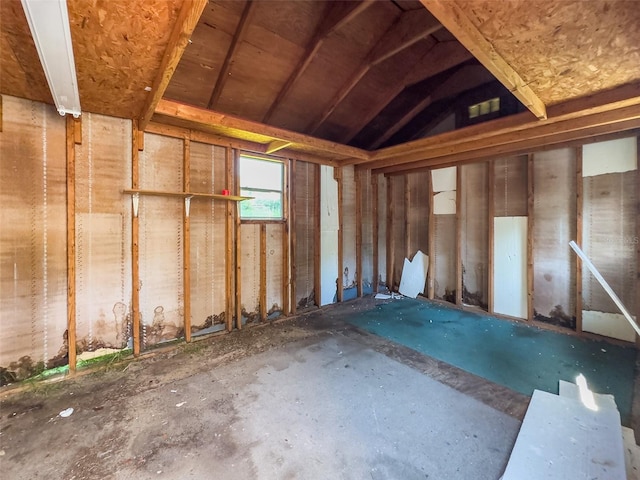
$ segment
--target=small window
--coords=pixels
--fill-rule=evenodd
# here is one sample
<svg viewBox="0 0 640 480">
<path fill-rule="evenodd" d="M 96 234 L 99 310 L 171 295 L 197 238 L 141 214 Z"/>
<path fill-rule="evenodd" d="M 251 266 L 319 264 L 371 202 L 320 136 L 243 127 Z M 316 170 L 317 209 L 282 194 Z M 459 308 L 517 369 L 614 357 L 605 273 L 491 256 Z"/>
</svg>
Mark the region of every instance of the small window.
<svg viewBox="0 0 640 480">
<path fill-rule="evenodd" d="M 472 119 L 484 115 L 500 111 L 500 97 L 496 97 L 489 100 L 476 104 L 469 106 L 468 109 L 469 118 Z"/>
<path fill-rule="evenodd" d="M 254 198 L 240 202 L 240 211 L 241 219 L 250 220 L 283 220 L 283 190 L 284 164 L 281 162 L 245 156 L 241 156 L 239 172 L 240 184 L 240 195 Z"/>
</svg>

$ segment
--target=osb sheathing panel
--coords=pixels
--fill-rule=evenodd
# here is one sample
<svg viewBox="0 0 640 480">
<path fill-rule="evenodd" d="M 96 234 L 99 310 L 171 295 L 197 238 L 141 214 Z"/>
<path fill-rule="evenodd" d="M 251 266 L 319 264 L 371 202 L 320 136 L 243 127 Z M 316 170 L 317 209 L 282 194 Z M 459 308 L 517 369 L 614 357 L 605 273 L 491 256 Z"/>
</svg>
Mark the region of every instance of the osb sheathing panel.
<svg viewBox="0 0 640 480">
<path fill-rule="evenodd" d="M 141 196 L 139 208 L 140 238 L 140 300 L 141 320 L 143 325 L 142 340 L 144 346 L 175 338 L 183 334 L 184 295 L 183 280 L 183 232 L 182 223 L 183 201 L 176 197 Z M 183 176 L 183 140 L 149 134 L 145 134 L 145 149 L 140 154 L 140 188 L 172 192 L 182 192 Z"/>
<path fill-rule="evenodd" d="M 27 377 L 38 362 L 44 362 L 49 366 L 66 363 L 63 337 L 67 327 L 66 206 L 66 175 L 65 122 L 51 106 L 7 96 L 3 96 L 3 130 L 0 134 L 0 267 L 0 367 L 7 368 L 22 377 Z"/>
<path fill-rule="evenodd" d="M 498 217 L 509 216 L 527 216 L 527 156 L 514 157 L 502 158 L 494 160 L 494 216 Z"/>
<path fill-rule="evenodd" d="M 49 90 L 44 72 L 41 66 L 36 48 L 20 0 L 2 0 L 0 6 L 0 93 L 54 104 Z"/>
<path fill-rule="evenodd" d="M 611 88 L 640 79 L 640 9 L 635 1 L 589 2 L 575 0 L 558 2 L 546 0 L 518 0 L 510 2 L 507 8 L 501 3 L 490 0 L 475 0 L 471 1 L 455 0 L 495 48 L 540 98 L 545 104 L 554 104 L 572 98 Z"/>
<path fill-rule="evenodd" d="M 456 220 L 455 215 L 434 215 L 434 230 L 433 234 L 434 248 L 434 257 L 433 261 L 434 275 L 434 291 L 435 297 L 451 301 L 455 301 L 456 276 Z"/>
<path fill-rule="evenodd" d="M 314 304 L 314 254 L 316 246 L 315 241 L 315 226 L 317 215 L 314 205 L 315 186 L 315 165 L 304 162 L 296 162 L 296 172 L 293 181 L 295 185 L 295 222 L 294 226 L 296 241 L 295 257 L 296 275 L 296 304 L 301 307 Z"/>
<path fill-rule="evenodd" d="M 97 2 L 93 0 L 69 0 L 68 6 L 80 99 L 83 110 L 127 118 L 136 118 L 140 115 L 148 94 L 144 87 L 152 86 L 156 77 L 174 25 L 183 2 L 179 0 L 111 0 L 107 2 Z"/>
<path fill-rule="evenodd" d="M 343 251 L 343 262 L 339 272 L 341 276 L 343 288 L 355 287 L 357 278 L 361 273 L 357 271 L 356 256 L 356 214 L 355 175 L 353 166 L 342 168 L 343 182 L 342 204 L 343 228 L 342 233 Z"/>
<path fill-rule="evenodd" d="M 636 312 L 636 252 L 637 242 L 636 231 L 637 173 L 637 171 L 622 173 L 613 173 L 583 178 L 584 185 L 583 222 L 583 250 L 613 289 L 629 311 Z M 619 313 L 618 308 L 583 264 L 583 309 L 608 313 Z"/>
<path fill-rule="evenodd" d="M 283 236 L 284 224 L 266 224 L 266 276 L 267 280 L 266 289 L 266 294 L 267 298 L 266 309 L 268 313 L 281 312 L 283 307 Z"/>
<path fill-rule="evenodd" d="M 224 323 L 226 297 L 225 292 L 226 263 L 225 246 L 225 223 L 226 213 L 225 202 L 207 199 L 194 199 L 190 203 L 190 257 L 191 279 L 190 288 L 192 332 Z M 225 188 L 225 148 L 191 142 L 190 147 L 190 191 L 202 193 L 218 193 Z"/>
<path fill-rule="evenodd" d="M 376 240 L 378 244 L 378 264 L 379 284 L 386 284 L 387 274 L 387 227 L 387 183 L 390 179 L 382 175 L 376 175 L 376 180 L 378 184 L 378 197 L 376 200 L 378 203 L 378 216 L 377 220 L 378 226 L 378 236 Z"/>
<path fill-rule="evenodd" d="M 362 204 L 361 209 L 361 222 L 362 226 L 361 247 L 362 271 L 363 286 L 366 288 L 371 286 L 373 279 L 373 225 L 372 208 L 373 202 L 377 200 L 372 198 L 371 170 L 360 171 L 360 184 Z"/>
<path fill-rule="evenodd" d="M 110 348 L 124 348 L 132 334 L 131 327 L 131 197 L 122 194 L 122 190 L 131 186 L 131 121 L 94 114 L 82 114 L 82 144 L 76 145 L 76 322 L 76 342 L 79 353 L 105 347 Z"/>
<path fill-rule="evenodd" d="M 393 216 L 390 223 L 387 228 L 392 228 L 391 233 L 394 247 L 393 254 L 394 264 L 393 275 L 394 283 L 399 285 L 401 278 L 404 261 L 406 257 L 406 248 L 405 201 L 405 176 L 403 175 L 389 177 L 388 181 L 392 182 L 392 190 Z"/>
<path fill-rule="evenodd" d="M 410 226 L 409 245 L 409 251 L 412 256 L 419 250 L 428 255 L 428 231 L 429 209 L 429 197 L 428 192 L 429 172 L 420 172 L 408 175 L 408 179 L 410 192 L 409 203 L 409 211 L 407 212 L 408 222 Z"/>
<path fill-rule="evenodd" d="M 462 240 L 461 253 L 463 284 L 462 300 L 465 304 L 478 305 L 486 309 L 488 302 L 488 231 L 488 167 L 485 162 L 461 165 L 461 196 Z"/>
<path fill-rule="evenodd" d="M 241 302 L 243 313 L 250 315 L 249 321 L 255 320 L 254 314 L 258 314 L 260 301 L 260 225 L 256 224 L 242 224 L 240 228 L 241 248 Z"/>
<path fill-rule="evenodd" d="M 575 328 L 575 255 L 567 244 L 576 238 L 576 169 L 575 148 L 562 149 L 536 153 L 533 160 L 534 188 L 533 231 L 533 243 L 534 275 L 534 295 L 533 300 L 534 314 L 537 319 Z"/>
</svg>

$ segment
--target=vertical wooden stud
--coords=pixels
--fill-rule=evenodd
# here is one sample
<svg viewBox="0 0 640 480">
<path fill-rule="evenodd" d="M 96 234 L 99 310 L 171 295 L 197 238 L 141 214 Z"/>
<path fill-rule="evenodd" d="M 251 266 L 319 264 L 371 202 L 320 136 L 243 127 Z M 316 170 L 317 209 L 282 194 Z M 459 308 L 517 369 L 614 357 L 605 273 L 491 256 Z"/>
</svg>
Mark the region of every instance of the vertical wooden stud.
<svg viewBox="0 0 640 480">
<path fill-rule="evenodd" d="M 261 321 L 266 321 L 267 317 L 267 253 L 266 255 L 267 246 L 266 224 L 262 223 L 260 225 L 259 243 L 260 245 L 260 274 L 259 297 L 259 312 Z"/>
<path fill-rule="evenodd" d="M 495 209 L 494 192 L 495 188 L 494 184 L 495 176 L 495 166 L 493 160 L 489 160 L 488 165 L 488 258 L 488 281 L 487 285 L 488 289 L 488 313 L 494 313 L 494 244 L 494 221 Z"/>
<path fill-rule="evenodd" d="M 144 149 L 144 131 L 138 131 L 138 140 L 137 138 L 138 143 L 137 145 L 138 151 L 143 151 Z"/>
<path fill-rule="evenodd" d="M 386 264 L 387 272 L 386 279 L 387 287 L 390 292 L 393 291 L 394 273 L 394 255 L 395 245 L 393 232 L 394 226 L 393 184 L 392 177 L 386 177 L 387 185 L 386 197 L 387 205 L 386 246 Z"/>
<path fill-rule="evenodd" d="M 3 97 L 4 96 L 0 95 L 0 132 L 4 131 L 3 130 Z"/>
<path fill-rule="evenodd" d="M 462 170 L 461 166 L 456 166 L 456 234 L 455 257 L 456 285 L 456 293 L 455 297 L 456 305 L 462 305 L 463 274 L 462 257 L 462 228 L 463 224 L 462 219 L 462 177 L 461 179 Z"/>
<path fill-rule="evenodd" d="M 411 248 L 412 244 L 411 237 L 412 226 L 410 220 L 410 213 L 409 215 L 410 207 L 411 189 L 409 179 L 409 174 L 404 174 L 404 213 L 405 235 L 405 242 L 404 249 L 406 258 L 411 259 Z"/>
<path fill-rule="evenodd" d="M 576 231 L 575 233 L 576 243 L 581 249 L 583 246 L 583 175 L 582 146 L 576 148 Z M 576 296 L 575 301 L 576 307 L 576 332 L 581 333 L 582 329 L 583 292 L 582 265 L 582 260 L 576 254 L 576 270 L 575 274 L 576 282 Z"/>
<path fill-rule="evenodd" d="M 82 144 L 82 117 L 77 117 L 79 118 L 73 118 L 74 126 L 74 140 L 75 144 Z"/>
<path fill-rule="evenodd" d="M 314 236 L 315 240 L 314 245 L 314 295 L 316 306 L 321 307 L 321 223 L 321 204 L 320 200 L 321 180 L 321 171 L 319 163 L 314 165 L 314 212 L 315 216 L 314 221 Z"/>
<path fill-rule="evenodd" d="M 75 125 L 71 116 L 66 116 L 66 169 L 67 245 L 67 335 L 69 370 L 70 373 L 75 373 L 76 369 L 76 276 L 75 254 L 76 250 L 75 211 L 75 139 L 74 130 Z"/>
<path fill-rule="evenodd" d="M 637 253 L 636 265 L 636 323 L 640 322 L 640 136 L 637 136 L 637 157 L 636 180 L 636 187 L 635 191 L 636 197 L 636 235 L 634 239 L 636 247 L 636 255 Z M 636 346 L 640 346 L 640 337 L 636 335 Z"/>
<path fill-rule="evenodd" d="M 355 218 L 356 224 L 356 282 L 357 296 L 362 298 L 363 292 L 363 282 L 362 239 L 362 200 L 363 202 L 362 193 L 362 180 L 363 178 L 361 169 L 355 169 L 355 193 L 356 207 Z"/>
<path fill-rule="evenodd" d="M 140 286 L 139 263 L 139 218 L 135 211 L 132 217 L 132 308 L 132 324 L 133 352 L 136 357 L 140 354 Z M 138 143 L 140 136 L 138 129 L 138 121 L 133 119 L 132 136 L 132 189 L 139 189 L 139 147 Z"/>
<path fill-rule="evenodd" d="M 285 316 L 290 315 L 290 289 L 291 285 L 290 268 L 290 179 L 290 162 L 285 162 L 284 166 L 283 205 L 283 209 L 284 221 L 282 225 L 282 252 L 283 256 L 282 269 L 282 311 Z"/>
<path fill-rule="evenodd" d="M 378 204 L 379 200 L 378 195 L 379 195 L 378 184 L 379 176 L 371 174 L 371 184 L 372 188 L 371 193 L 372 237 L 373 277 L 373 291 L 374 295 L 378 292 L 379 286 L 379 243 Z"/>
<path fill-rule="evenodd" d="M 226 201 L 225 204 L 225 269 L 226 273 L 225 278 L 225 327 L 228 332 L 232 331 L 233 327 L 234 295 L 233 282 L 235 271 L 233 263 L 234 234 L 233 227 L 233 219 L 234 211 L 237 206 L 235 202 Z M 227 147 L 225 150 L 225 188 L 237 195 L 233 183 L 233 176 L 234 160 L 232 148 Z"/>
<path fill-rule="evenodd" d="M 435 227 L 435 220 L 433 204 L 434 204 L 434 198 L 432 174 L 431 169 L 428 172 L 428 235 L 428 273 L 427 277 L 428 291 L 428 298 L 433 300 L 435 295 L 435 274 L 434 270 L 435 260 L 435 237 L 434 233 Z"/>
<path fill-rule="evenodd" d="M 239 202 L 235 202 L 235 229 L 234 233 L 235 253 L 235 307 L 236 327 L 238 330 L 242 329 L 242 325 L 241 276 L 241 220 L 239 208 Z M 234 194 L 239 195 L 240 191 L 239 167 L 240 155 L 238 150 L 234 148 L 233 152 L 234 162 Z"/>
<path fill-rule="evenodd" d="M 185 342 L 191 342 L 191 280 L 190 257 L 190 214 L 189 209 L 190 203 L 190 199 L 185 198 L 183 206 L 183 276 L 184 328 Z M 190 138 L 185 136 L 183 140 L 183 191 L 190 192 Z"/>
<path fill-rule="evenodd" d="M 297 220 L 296 209 L 296 169 L 297 163 L 296 159 L 291 159 L 289 190 L 289 208 L 290 252 L 291 266 L 290 270 L 291 274 L 290 281 L 290 297 L 291 313 L 295 315 L 297 312 L 297 292 L 296 288 L 297 270 L 297 264 L 296 260 L 297 256 L 297 245 L 296 224 Z"/>
<path fill-rule="evenodd" d="M 534 295 L 534 247 L 533 249 L 534 216 L 534 154 L 529 154 L 527 158 L 527 320 L 532 321 L 534 317 L 534 309 L 533 305 Z"/>
<path fill-rule="evenodd" d="M 343 273 L 344 267 L 344 242 L 343 235 L 344 231 L 343 216 L 343 182 L 342 167 L 334 167 L 334 177 L 337 182 L 338 198 L 338 264 L 337 293 L 337 302 L 343 302 L 343 282 L 344 277 Z"/>
</svg>

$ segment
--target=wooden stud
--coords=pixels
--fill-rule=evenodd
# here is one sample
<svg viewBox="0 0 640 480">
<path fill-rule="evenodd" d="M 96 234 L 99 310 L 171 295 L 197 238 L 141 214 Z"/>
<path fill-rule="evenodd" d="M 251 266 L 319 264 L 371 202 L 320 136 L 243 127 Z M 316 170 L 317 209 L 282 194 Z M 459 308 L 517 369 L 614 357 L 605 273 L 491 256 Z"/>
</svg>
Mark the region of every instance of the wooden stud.
<svg viewBox="0 0 640 480">
<path fill-rule="evenodd" d="M 297 312 L 297 291 L 296 287 L 297 271 L 297 241 L 296 228 L 297 224 L 296 205 L 296 175 L 297 161 L 291 158 L 289 178 L 289 218 L 290 250 L 290 307 L 290 311 L 294 316 Z"/>
<path fill-rule="evenodd" d="M 3 97 L 0 93 L 0 132 L 4 131 L 3 130 Z"/>
<path fill-rule="evenodd" d="M 386 204 L 387 211 L 386 234 L 386 266 L 387 272 L 386 279 L 387 287 L 390 292 L 393 291 L 394 271 L 394 256 L 395 245 L 393 232 L 394 226 L 394 222 L 393 185 L 392 178 L 387 178 L 387 192 L 386 190 L 387 198 L 387 206 Z"/>
<path fill-rule="evenodd" d="M 338 185 L 338 234 L 338 267 L 337 290 L 337 301 L 342 303 L 344 295 L 343 270 L 344 272 L 344 241 L 343 237 L 344 233 L 343 210 L 343 176 L 341 168 L 334 168 L 334 177 Z"/>
<path fill-rule="evenodd" d="M 75 133 L 74 135 L 75 123 L 70 115 L 66 117 L 66 188 L 67 252 L 67 335 L 69 371 L 72 375 L 76 370 L 77 351 L 76 348 L 76 266 L 75 262 L 76 250 L 75 199 Z"/>
<path fill-rule="evenodd" d="M 191 342 L 191 289 L 190 246 L 190 218 L 189 207 L 190 197 L 185 197 L 183 204 L 183 298 L 184 304 L 183 308 L 184 312 L 184 333 L 186 342 Z M 186 136 L 183 141 L 183 187 L 186 192 L 190 191 L 190 139 Z"/>
<path fill-rule="evenodd" d="M 274 140 L 267 145 L 265 149 L 265 153 L 268 154 L 272 154 L 292 145 L 292 142 L 280 140 Z"/>
<path fill-rule="evenodd" d="M 434 203 L 434 196 L 432 174 L 430 170 L 428 173 L 428 198 L 429 202 L 428 209 L 428 270 L 427 278 L 428 292 L 428 299 L 434 300 L 435 295 L 435 274 L 434 270 L 435 266 L 435 218 L 433 205 Z"/>
<path fill-rule="evenodd" d="M 463 283 L 462 247 L 462 229 L 463 225 L 462 210 L 462 169 L 459 165 L 456 169 L 456 235 L 455 258 L 456 282 L 456 305 L 462 305 Z"/>
<path fill-rule="evenodd" d="M 282 311 L 285 316 L 290 314 L 290 291 L 291 286 L 290 267 L 290 189 L 290 162 L 284 164 L 283 209 L 284 222 L 282 226 L 282 252 L 283 256 L 282 271 Z"/>
<path fill-rule="evenodd" d="M 411 258 L 412 236 L 412 224 L 411 226 L 409 211 L 410 211 L 411 189 L 409 179 L 409 175 L 404 175 L 404 215 L 405 237 L 405 242 L 404 249 L 406 258 Z"/>
<path fill-rule="evenodd" d="M 321 189 L 321 174 L 320 165 L 314 165 L 314 236 L 315 240 L 314 245 L 314 296 L 316 304 L 319 308 L 321 305 L 321 223 L 320 219 L 321 213 L 320 191 Z"/>
<path fill-rule="evenodd" d="M 208 103 L 208 109 L 214 108 L 218 101 L 229 76 L 230 70 L 239 47 L 242 43 L 251 23 L 251 19 L 255 11 L 255 6 L 258 4 L 252 0 L 247 0 L 229 48 L 222 66 L 218 74 L 217 80 Z"/>
<path fill-rule="evenodd" d="M 236 204 L 235 213 L 235 226 L 234 233 L 235 255 L 235 307 L 236 327 L 238 330 L 242 330 L 242 315 L 241 288 L 242 284 L 241 269 L 241 222 L 239 204 Z M 240 192 L 240 181 L 238 173 L 240 168 L 239 169 L 240 155 L 239 151 L 234 149 L 233 151 L 234 163 L 234 173 L 233 177 L 234 183 L 234 192 Z"/>
<path fill-rule="evenodd" d="M 357 297 L 363 297 L 363 281 L 362 238 L 362 229 L 363 225 L 362 206 L 363 199 L 362 190 L 362 182 L 363 178 L 361 170 L 355 170 L 355 199 L 356 203 L 355 207 L 356 235 L 356 281 Z"/>
<path fill-rule="evenodd" d="M 533 303 L 534 299 L 534 244 L 533 246 L 534 231 L 534 157 L 532 153 L 527 156 L 527 320 L 531 322 L 534 318 L 534 307 Z"/>
<path fill-rule="evenodd" d="M 175 71 L 193 32 L 197 25 L 203 11 L 209 0 L 191 0 L 183 2 L 182 6 L 175 23 L 170 37 L 156 77 L 140 114 L 139 127 L 139 131 L 144 131 L 153 114 L 158 102 L 163 96 Z"/>
<path fill-rule="evenodd" d="M 456 38 L 462 44 L 519 100 L 539 119 L 547 119 L 546 106 L 542 101 L 506 60 L 495 50 L 493 46 L 482 34 L 463 10 L 453 2 L 442 0 L 421 0 L 421 2 Z"/>
<path fill-rule="evenodd" d="M 637 141 L 636 186 L 635 192 L 636 196 L 636 235 L 634 240 L 636 245 L 637 260 L 636 271 L 636 323 L 640 322 L 640 136 L 635 137 Z M 636 335 L 636 346 L 640 346 L 640 337 Z"/>
<path fill-rule="evenodd" d="M 378 186 L 379 176 L 375 175 L 371 175 L 371 184 L 372 188 L 371 193 L 371 204 L 372 226 L 372 243 L 373 279 L 373 291 L 374 295 L 378 292 L 379 286 L 379 227 L 378 220 L 379 184 Z"/>
<path fill-rule="evenodd" d="M 139 217 L 135 212 L 132 216 L 132 308 L 132 326 L 133 348 L 134 356 L 139 356 L 141 347 L 140 342 L 140 287 L 139 264 Z M 133 119 L 132 134 L 132 189 L 139 189 L 139 174 L 138 121 Z"/>
<path fill-rule="evenodd" d="M 494 161 L 491 159 L 488 163 L 488 276 L 487 280 L 488 300 L 488 313 L 493 314 L 494 312 L 494 280 L 493 276 L 494 270 L 494 222 L 495 206 L 494 193 L 495 189 L 494 185 L 495 173 L 495 168 Z"/>
<path fill-rule="evenodd" d="M 143 130 L 139 130 L 138 133 L 138 150 L 140 151 L 144 151 L 144 132 Z M 184 135 L 182 135 L 181 138 L 184 138 Z M 189 135 L 190 137 L 190 132 Z"/>
<path fill-rule="evenodd" d="M 583 151 L 582 147 L 576 147 L 576 163 L 575 167 L 576 171 L 576 231 L 575 233 L 576 243 L 581 249 L 583 246 L 583 200 L 584 202 L 583 191 L 584 183 L 582 170 L 583 166 L 583 158 L 582 160 Z M 582 260 L 576 254 L 576 297 L 575 301 L 576 305 L 576 332 L 582 333 L 583 288 L 582 267 Z"/>
<path fill-rule="evenodd" d="M 74 124 L 74 140 L 75 144 L 82 144 L 82 117 L 77 117 L 79 118 L 73 118 Z"/>
<path fill-rule="evenodd" d="M 234 210 L 233 203 L 227 202 L 225 206 L 225 308 L 225 327 L 228 332 L 232 332 L 233 326 L 234 297 L 233 282 L 235 271 L 233 264 L 233 252 L 234 242 L 233 219 Z M 233 176 L 233 172 L 234 163 L 233 152 L 231 148 L 225 148 L 225 188 L 234 193 Z"/>
<path fill-rule="evenodd" d="M 260 234 L 259 238 L 260 248 L 260 274 L 259 297 L 259 308 L 260 320 L 264 322 L 267 318 L 267 244 L 266 223 L 260 223 Z"/>
</svg>

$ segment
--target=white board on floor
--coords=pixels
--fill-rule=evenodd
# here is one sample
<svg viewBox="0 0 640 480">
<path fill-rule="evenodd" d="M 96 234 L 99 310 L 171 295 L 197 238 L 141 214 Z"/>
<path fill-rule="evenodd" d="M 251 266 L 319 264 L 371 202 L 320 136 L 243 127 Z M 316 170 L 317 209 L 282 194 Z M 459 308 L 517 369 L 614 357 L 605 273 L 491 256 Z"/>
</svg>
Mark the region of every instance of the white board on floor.
<svg viewBox="0 0 640 480">
<path fill-rule="evenodd" d="M 495 313 L 521 318 L 527 318 L 527 217 L 494 217 L 494 243 L 492 247 L 494 254 L 493 285 L 494 283 L 493 296 Z"/>
<path fill-rule="evenodd" d="M 610 337 L 631 342 L 635 342 L 635 332 L 633 328 L 622 314 L 616 313 L 610 313 L 582 310 L 582 330 L 588 332 Z"/>
<path fill-rule="evenodd" d="M 410 298 L 416 298 L 419 293 L 424 293 L 425 286 L 428 267 L 428 259 L 429 257 L 419 250 L 418 250 L 411 261 L 406 258 L 405 257 L 399 289 L 399 293 Z"/>
<path fill-rule="evenodd" d="M 321 286 L 320 305 L 326 305 L 334 302 L 334 298 L 337 292 L 338 266 L 338 230 L 339 226 L 338 211 L 338 184 L 334 177 L 333 167 L 321 165 L 320 220 L 321 235 L 320 258 L 320 275 Z"/>
<path fill-rule="evenodd" d="M 635 136 L 626 138 L 584 145 L 583 148 L 583 177 L 595 176 L 610 173 L 631 171 L 637 169 L 637 141 Z"/>
</svg>

